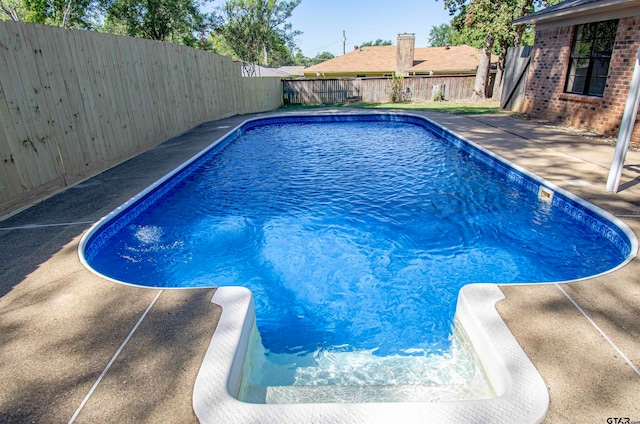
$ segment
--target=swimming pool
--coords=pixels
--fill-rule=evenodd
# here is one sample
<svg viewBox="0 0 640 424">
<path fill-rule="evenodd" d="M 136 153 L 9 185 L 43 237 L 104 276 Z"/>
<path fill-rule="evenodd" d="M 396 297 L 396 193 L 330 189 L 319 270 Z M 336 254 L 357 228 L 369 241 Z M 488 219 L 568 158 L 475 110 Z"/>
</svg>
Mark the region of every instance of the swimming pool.
<svg viewBox="0 0 640 424">
<path fill-rule="evenodd" d="M 406 356 L 447 349 L 456 293 L 461 285 L 472 282 L 518 282 L 568 280 L 602 272 L 622 264 L 635 248 L 626 230 L 599 216 L 595 210 L 551 187 L 544 187 L 534 177 L 506 165 L 489 153 L 468 144 L 423 119 L 406 115 L 379 114 L 362 116 L 288 117 L 253 121 L 234 131 L 222 142 L 147 191 L 134 202 L 90 232 L 83 241 L 86 261 L 108 277 L 128 283 L 159 286 L 185 276 L 191 285 L 237 285 L 238 280 L 256 280 L 260 276 L 218 268 L 211 275 L 189 269 L 213 255 L 237 256 L 245 263 L 244 246 L 248 240 L 260 239 L 261 261 L 268 262 L 291 293 L 302 280 L 322 281 L 334 287 L 329 291 L 349 294 L 348 300 L 332 298 L 320 290 L 329 318 L 325 324 L 343 323 L 342 315 L 350 315 L 354 296 L 348 292 L 349 286 L 363 286 L 371 294 L 378 281 L 386 277 L 405 299 L 390 304 L 401 307 L 391 323 L 380 323 L 377 316 L 342 325 L 349 330 L 340 334 L 328 332 L 324 326 L 320 332 L 335 338 L 330 345 L 352 352 L 355 332 L 368 332 L 356 350 L 375 350 L 380 357 L 401 354 Z M 534 221 L 547 238 L 539 244 L 548 245 L 552 239 L 562 250 L 574 235 L 559 241 L 548 224 L 554 214 L 601 239 L 595 253 L 601 255 L 603 243 L 612 260 L 602 264 L 591 257 L 585 270 L 574 264 L 565 267 L 532 265 L 533 274 L 521 273 L 521 265 L 529 263 L 520 252 L 509 257 L 509 252 L 518 249 L 518 242 L 504 245 L 504 238 L 523 239 L 514 234 L 515 222 Z M 211 157 L 226 161 L 224 154 L 245 138 L 269 128 L 281 131 L 280 145 L 286 145 L 284 156 L 300 167 L 299 174 L 286 176 L 274 184 L 282 188 L 286 182 L 301 186 L 285 190 L 283 197 L 298 197 L 295 207 L 312 210 L 311 218 L 291 219 L 302 212 L 284 212 L 276 192 L 251 191 L 257 181 L 249 178 L 261 164 L 270 163 L 258 179 L 272 178 L 275 166 L 261 157 L 249 166 L 230 165 L 229 169 L 206 164 Z M 366 180 L 392 182 L 389 187 L 374 186 L 367 195 L 360 194 L 348 212 L 332 210 L 346 183 L 337 182 L 339 190 L 306 180 L 309 167 L 294 154 L 306 149 L 331 161 L 327 151 L 347 146 L 358 161 L 332 165 L 325 175 L 348 174 L 360 189 Z M 214 196 L 221 210 L 209 211 L 195 221 L 188 219 L 191 210 L 207 202 L 197 201 L 189 209 L 166 201 L 183 187 L 198 182 L 196 168 L 209 167 L 215 181 L 224 181 L 220 190 L 226 193 L 245 193 L 237 199 Z M 492 239 L 482 238 L 483 248 L 470 249 L 444 244 L 443 239 L 466 245 L 468 228 L 449 227 L 434 219 L 426 219 L 420 208 L 431 207 L 428 217 L 441 210 L 440 216 L 449 217 L 468 203 L 456 187 L 468 188 L 478 198 L 468 214 L 477 221 L 464 224 L 472 228 L 472 240 L 478 228 L 491 227 L 481 217 L 490 213 L 510 222 L 506 229 L 491 228 Z M 354 141 L 346 142 L 344 132 L 335 143 L 303 147 L 289 140 L 291 124 L 305 137 L 321 132 L 325 121 L 338 121 L 348 132 L 371 130 L 365 138 L 379 137 L 382 122 L 396 134 L 396 140 L 376 141 L 359 147 Z M 448 278 L 451 271 L 465 272 L 489 262 L 494 273 L 475 281 L 475 272 L 460 278 L 453 297 L 424 311 L 424 303 L 412 304 L 427 288 L 414 282 L 428 279 L 432 285 Z M 222 236 L 216 247 L 191 251 L 188 267 L 169 270 L 156 264 L 176 261 L 170 252 L 182 250 L 185 238 L 171 232 L 182 219 L 199 240 L 210 231 Z M 318 290 L 277 302 L 256 296 L 258 308 L 264 303 L 276 310 L 287 309 L 285 327 L 290 328 L 312 311 L 297 307 L 301 297 L 318 296 Z M 305 341 L 306 333 L 290 331 L 296 337 L 265 343 L 276 353 L 318 352 L 318 341 Z M 413 315 L 422 324 L 431 315 L 446 323 L 427 333 L 396 319 Z M 368 311 L 384 316 L 390 287 L 371 296 Z M 165 227 L 148 218 L 157 210 L 175 212 L 180 219 Z M 488 188 L 479 193 L 474 178 L 484 190 L 487 176 L 500 178 L 505 189 Z M 425 167 L 445 175 L 435 184 L 426 184 L 436 177 L 415 178 Z M 521 199 L 537 206 L 523 215 L 511 200 Z M 416 135 L 433 137 L 436 151 L 428 150 L 416 140 Z M 254 211 L 260 207 L 276 211 L 256 225 Z M 265 149 L 249 144 L 248 152 L 262 150 L 272 156 L 277 148 L 275 141 Z M 411 249 L 401 248 L 391 234 L 409 238 Z M 416 180 L 409 193 L 398 196 L 395 189 Z M 329 207 L 329 211 L 308 205 L 309 197 L 318 198 L 321 205 Z M 120 247 L 109 249 L 117 234 L 128 234 L 120 239 Z M 379 165 L 391 156 L 395 159 L 390 170 Z M 457 164 L 455 173 L 441 163 L 448 161 Z M 486 207 L 491 201 L 510 201 L 497 207 Z M 436 164 L 425 165 L 424 157 L 436 158 Z M 380 155 L 372 157 L 364 154 L 383 148 Z M 409 207 L 390 213 L 399 202 Z M 447 187 L 457 176 L 465 180 Z M 434 245 L 447 254 L 434 254 Z M 337 215 L 346 215 L 349 219 L 336 221 Z M 253 200 L 267 198 L 258 207 Z M 232 253 L 218 252 L 223 245 Z M 563 274 L 567 268 L 578 274 Z M 137 281 L 131 277 L 139 276 L 147 281 Z M 444 303 L 446 312 L 436 311 Z M 109 260 L 109 251 L 118 253 Z M 143 259 L 152 251 L 152 260 Z M 421 245 L 432 250 L 419 251 Z"/>
</svg>

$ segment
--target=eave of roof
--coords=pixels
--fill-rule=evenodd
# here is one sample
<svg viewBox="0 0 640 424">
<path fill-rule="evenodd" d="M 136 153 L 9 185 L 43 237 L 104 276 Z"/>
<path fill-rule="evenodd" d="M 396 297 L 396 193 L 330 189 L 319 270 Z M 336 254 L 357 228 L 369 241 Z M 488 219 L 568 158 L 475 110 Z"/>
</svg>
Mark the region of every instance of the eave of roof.
<svg viewBox="0 0 640 424">
<path fill-rule="evenodd" d="M 516 25 L 535 24 L 550 21 L 559 20 L 570 17 L 594 13 L 626 8 L 640 5 L 640 0 L 565 0 L 565 1 L 517 19 L 512 22 Z"/>
</svg>

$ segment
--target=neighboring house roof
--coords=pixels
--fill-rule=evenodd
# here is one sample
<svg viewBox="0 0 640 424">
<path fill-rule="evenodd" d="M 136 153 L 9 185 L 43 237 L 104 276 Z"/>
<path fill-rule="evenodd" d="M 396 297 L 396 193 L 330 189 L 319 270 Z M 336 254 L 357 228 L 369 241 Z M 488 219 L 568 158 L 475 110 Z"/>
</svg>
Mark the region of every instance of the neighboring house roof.
<svg viewBox="0 0 640 424">
<path fill-rule="evenodd" d="M 282 66 L 276 69 L 286 73 L 291 76 L 302 76 L 303 74 L 304 66 Z"/>
<path fill-rule="evenodd" d="M 317 73 L 331 74 L 342 73 L 393 73 L 396 68 L 396 46 L 368 46 L 359 49 L 304 69 L 306 75 Z M 432 72 L 441 74 L 446 73 L 475 73 L 479 62 L 481 51 L 467 45 L 462 46 L 415 48 L 413 66 L 407 70 L 410 76 L 413 72 L 423 74 Z M 497 56 L 493 55 L 492 62 L 497 61 Z"/>
<path fill-rule="evenodd" d="M 288 73 L 276 68 L 260 66 L 256 66 L 256 76 L 273 77 L 273 76 L 286 77 L 291 76 Z"/>
<path fill-rule="evenodd" d="M 624 10 L 629 8 L 636 9 L 640 9 L 640 0 L 567 0 L 512 21 L 514 25 L 535 24 L 565 19 L 583 15 L 592 15 L 595 13 L 618 13 L 627 14 Z M 629 13 L 631 16 L 638 11 Z"/>
</svg>

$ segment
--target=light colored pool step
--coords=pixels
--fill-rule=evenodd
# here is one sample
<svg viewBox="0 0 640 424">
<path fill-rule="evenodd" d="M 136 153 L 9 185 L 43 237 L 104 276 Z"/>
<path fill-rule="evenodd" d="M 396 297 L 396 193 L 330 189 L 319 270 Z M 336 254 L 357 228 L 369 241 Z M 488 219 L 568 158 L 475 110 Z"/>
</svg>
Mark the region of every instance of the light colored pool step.
<svg viewBox="0 0 640 424">
<path fill-rule="evenodd" d="M 241 397 L 247 401 L 238 401 L 243 379 L 243 369 L 251 332 L 255 324 L 254 298 L 248 289 L 241 287 L 218 287 L 212 301 L 222 307 L 222 313 L 194 385 L 193 408 L 201 423 L 214 424 L 222 422 L 271 424 L 300 423 L 332 424 L 338 422 L 357 424 L 385 424 L 396 422 L 421 424 L 425 422 L 482 424 L 487 423 L 498 424 L 505 423 L 538 424 L 544 422 L 549 406 L 549 393 L 544 381 L 498 314 L 495 307 L 497 302 L 504 299 L 504 295 L 495 284 L 472 284 L 463 287 L 458 296 L 456 316 L 475 349 L 488 380 L 496 393 L 494 397 L 464 401 L 421 401 L 405 399 L 401 402 L 380 402 L 342 403 L 335 402 L 335 386 L 324 393 L 331 402 L 319 403 L 320 394 L 314 392 L 314 403 L 264 404 L 268 389 L 263 387 L 261 403 Z M 275 402 L 277 389 L 269 388 L 269 402 Z"/>
<path fill-rule="evenodd" d="M 486 398 L 494 397 L 493 393 L 485 393 L 480 397 L 474 388 L 455 385 L 444 387 L 413 385 L 399 385 L 395 386 L 366 386 L 362 387 L 350 386 L 271 386 L 266 388 L 265 400 L 267 404 L 316 403 L 356 403 L 379 402 L 426 402 L 449 401 Z"/>
</svg>

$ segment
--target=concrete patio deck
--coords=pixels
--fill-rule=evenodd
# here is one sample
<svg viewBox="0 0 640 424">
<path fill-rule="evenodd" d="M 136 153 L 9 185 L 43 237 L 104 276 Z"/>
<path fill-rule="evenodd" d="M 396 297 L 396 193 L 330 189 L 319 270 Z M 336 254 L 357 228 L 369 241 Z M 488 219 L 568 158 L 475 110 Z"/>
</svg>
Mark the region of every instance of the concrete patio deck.
<svg viewBox="0 0 640 424">
<path fill-rule="evenodd" d="M 238 116 L 207 123 L 7 218 L 0 225 L 0 422 L 96 422 L 198 422 L 190 405 L 195 378 L 221 311 L 209 301 L 215 289 L 167 290 L 143 289 L 105 281 L 83 267 L 77 257 L 78 242 L 89 226 L 228 131 L 249 116 Z M 607 418 L 622 417 L 640 421 L 640 263 L 636 258 L 624 267 L 604 276 L 568 284 L 500 286 L 507 298 L 496 307 L 548 385 L 551 401 L 547 423 L 608 423 Z M 425 112 L 421 113 L 463 136 L 616 215 L 640 236 L 640 152 L 629 152 L 619 194 L 607 193 L 604 188 L 614 148 L 556 128 L 504 115 L 462 116 Z"/>
</svg>

